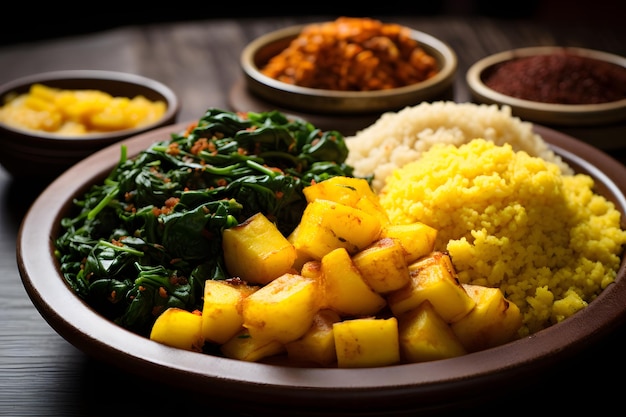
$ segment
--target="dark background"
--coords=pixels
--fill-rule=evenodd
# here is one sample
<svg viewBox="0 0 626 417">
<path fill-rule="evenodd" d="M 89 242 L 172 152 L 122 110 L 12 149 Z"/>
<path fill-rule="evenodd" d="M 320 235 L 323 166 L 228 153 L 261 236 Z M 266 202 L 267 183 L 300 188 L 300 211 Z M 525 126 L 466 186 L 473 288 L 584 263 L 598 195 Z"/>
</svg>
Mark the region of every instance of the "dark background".
<svg viewBox="0 0 626 417">
<path fill-rule="evenodd" d="M 56 2 L 34 4 L 30 2 L 13 2 L 12 7 L 4 9 L 0 22 L 0 45 L 4 45 L 83 34 L 128 25 L 220 18 L 308 15 L 371 17 L 383 19 L 386 15 L 436 16 L 441 14 L 474 16 L 480 15 L 505 19 L 528 19 L 551 22 L 560 25 L 625 25 L 626 2 L 617 0 L 571 1 L 563 0 L 528 0 L 524 1 L 490 0 L 434 0 L 428 1 L 386 0 L 363 7 L 347 6 L 346 2 L 336 1 L 332 3 L 316 1 L 299 4 L 293 1 L 257 1 L 251 4 L 233 1 L 200 1 L 178 0 L 167 2 L 127 2 L 115 1 L 90 1 L 82 3 Z"/>
</svg>

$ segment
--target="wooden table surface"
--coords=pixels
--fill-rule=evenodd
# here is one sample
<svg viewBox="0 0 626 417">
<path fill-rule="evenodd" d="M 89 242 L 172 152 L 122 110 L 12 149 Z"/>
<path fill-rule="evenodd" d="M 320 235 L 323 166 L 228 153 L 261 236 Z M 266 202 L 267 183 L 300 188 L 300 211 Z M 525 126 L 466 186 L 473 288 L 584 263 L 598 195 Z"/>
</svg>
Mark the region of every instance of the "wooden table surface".
<svg viewBox="0 0 626 417">
<path fill-rule="evenodd" d="M 41 185 L 16 182 L 0 168 L 0 372 L 0 416 L 158 416 L 173 415 L 218 416 L 237 415 L 233 410 L 213 406 L 209 398 L 205 401 L 189 401 L 183 393 L 92 359 L 57 335 L 33 306 L 22 285 L 16 264 L 15 249 L 18 228 L 25 211 L 41 189 Z M 229 108 L 231 88 L 241 79 L 238 60 L 243 47 L 254 38 L 267 32 L 294 24 L 333 19 L 338 16 L 309 16 L 305 17 L 265 17 L 261 19 L 213 19 L 127 26 L 74 37 L 25 42 L 0 46 L 0 83 L 33 73 L 63 69 L 100 69 L 130 72 L 154 78 L 170 86 L 183 99 L 179 121 L 196 120 L 210 107 Z M 462 413 L 479 414 L 487 412 L 520 413 L 557 412 L 562 415 L 590 410 L 598 412 L 622 407 L 622 377 L 626 367 L 626 325 L 619 332 L 584 349 L 580 355 L 555 364 L 527 386 L 496 398 L 487 398 L 478 406 Z M 404 16 L 384 18 L 431 34 L 447 42 L 459 55 L 459 72 L 455 85 L 455 101 L 460 102 L 471 100 L 463 76 L 473 62 L 489 54 L 512 48 L 542 45 L 563 45 L 592 48 L 626 56 L 626 31 L 622 26 L 540 22 L 452 16 Z M 626 138 L 620 143 L 613 143 L 609 152 L 621 158 Z"/>
</svg>

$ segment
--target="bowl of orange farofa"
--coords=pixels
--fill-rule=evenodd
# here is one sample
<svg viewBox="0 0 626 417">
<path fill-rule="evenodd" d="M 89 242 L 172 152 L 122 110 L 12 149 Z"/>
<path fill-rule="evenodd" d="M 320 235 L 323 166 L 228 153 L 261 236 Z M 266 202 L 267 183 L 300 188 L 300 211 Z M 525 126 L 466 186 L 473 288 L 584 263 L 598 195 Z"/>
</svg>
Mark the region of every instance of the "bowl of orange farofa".
<svg viewBox="0 0 626 417">
<path fill-rule="evenodd" d="M 285 28 L 263 35 L 249 43 L 242 52 L 240 59 L 247 89 L 251 94 L 280 109 L 314 114 L 343 115 L 375 114 L 390 110 L 395 110 L 424 101 L 451 98 L 454 80 L 457 69 L 457 58 L 455 52 L 444 42 L 429 34 L 403 26 L 370 18 L 341 17 L 333 21 L 322 22 Z"/>
<path fill-rule="evenodd" d="M 15 178 L 38 179 L 48 181 L 85 157 L 113 143 L 152 129 L 174 123 L 180 111 L 180 104 L 177 96 L 170 88 L 159 81 L 135 74 L 101 70 L 62 70 L 28 75 L 3 84 L 0 88 L 0 141 L 3 151 L 0 155 L 0 165 Z"/>
<path fill-rule="evenodd" d="M 23 284 L 35 307 L 59 334 L 92 357 L 130 372 L 175 386 L 201 399 L 219 392 L 220 405 L 243 413 L 324 414 L 412 415 L 422 412 L 459 410 L 524 382 L 614 332 L 626 319 L 626 167 L 598 149 L 567 135 L 512 117 L 508 107 L 436 101 L 385 114 L 370 127 L 350 137 L 324 131 L 278 111 L 241 113 L 210 108 L 200 119 L 157 129 L 108 147 L 83 160 L 55 179 L 32 204 L 18 232 L 17 261 Z"/>
</svg>

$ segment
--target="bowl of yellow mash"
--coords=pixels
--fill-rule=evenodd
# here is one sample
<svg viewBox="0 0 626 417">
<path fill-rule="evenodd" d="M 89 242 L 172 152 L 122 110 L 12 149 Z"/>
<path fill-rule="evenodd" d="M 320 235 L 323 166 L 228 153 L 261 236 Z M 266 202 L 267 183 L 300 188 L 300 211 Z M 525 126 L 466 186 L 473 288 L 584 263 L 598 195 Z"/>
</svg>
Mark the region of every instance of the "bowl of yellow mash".
<svg viewBox="0 0 626 417">
<path fill-rule="evenodd" d="M 176 94 L 167 86 L 158 81 L 139 75 L 112 71 L 94 70 L 65 70 L 25 76 L 0 86 L 0 141 L 3 151 L 0 155 L 0 165 L 15 178 L 36 178 L 46 181 L 52 179 L 71 166 L 92 153 L 116 142 L 143 132 L 175 122 L 180 110 L 179 100 Z"/>
</svg>

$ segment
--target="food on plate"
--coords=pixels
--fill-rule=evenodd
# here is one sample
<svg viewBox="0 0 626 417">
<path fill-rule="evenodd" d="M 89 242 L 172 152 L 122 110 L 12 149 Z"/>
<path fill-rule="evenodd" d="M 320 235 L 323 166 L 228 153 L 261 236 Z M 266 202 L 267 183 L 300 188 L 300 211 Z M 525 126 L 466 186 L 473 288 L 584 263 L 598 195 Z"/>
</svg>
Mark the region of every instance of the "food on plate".
<svg viewBox="0 0 626 417">
<path fill-rule="evenodd" d="M 299 35 L 283 50 L 272 58 L 261 69 L 261 73 L 279 81 L 304 87 L 342 91 L 365 91 L 390 89 L 410 85 L 429 79 L 437 74 L 438 70 L 436 59 L 427 53 L 416 40 L 412 38 L 410 29 L 397 24 L 392 24 L 369 18 L 341 17 L 334 21 L 310 24 L 304 27 Z"/>
<path fill-rule="evenodd" d="M 321 309 L 315 315 L 311 326 L 303 336 L 291 342 L 285 344 L 285 352 L 293 363 L 312 363 L 324 367 L 331 367 L 336 363 L 337 357 L 335 345 L 333 324 L 341 321 L 339 314 L 333 310 L 329 309 Z"/>
<path fill-rule="evenodd" d="M 164 311 L 156 320 L 151 330 L 150 339 L 175 347 L 186 350 L 201 351 L 205 341 L 202 331 L 203 318 L 198 310 L 190 311 L 176 307 L 172 307 Z"/>
<path fill-rule="evenodd" d="M 75 212 L 62 220 L 62 233 L 54 240 L 62 273 L 72 290 L 100 313 L 129 330 L 174 347 L 246 361 L 264 361 L 299 366 L 347 368 L 390 365 L 449 358 L 490 348 L 530 335 L 578 312 L 614 281 L 626 239 L 615 205 L 593 191 L 593 178 L 575 173 L 518 119 L 507 121 L 494 107 L 459 105 L 460 112 L 477 124 L 452 131 L 453 103 L 438 103 L 446 109 L 442 119 L 419 105 L 434 120 L 428 129 L 422 120 L 420 131 L 432 132 L 443 126 L 438 144 L 432 136 L 414 159 L 398 165 L 376 191 L 373 172 L 357 171 L 347 160 L 358 135 L 348 140 L 336 131 L 323 132 L 307 122 L 275 111 L 240 113 L 211 109 L 197 122 L 129 159 L 125 153 L 106 179 L 75 198 Z M 465 137 L 462 133 L 481 130 L 491 139 Z"/>
<path fill-rule="evenodd" d="M 531 156 L 524 151 L 515 152 L 510 144 L 499 145 L 482 139 L 475 139 L 460 146 L 441 143 L 422 153 L 418 160 L 406 164 L 389 176 L 380 194 L 380 202 L 394 224 L 422 222 L 436 229 L 435 250 L 449 252 L 461 283 L 500 288 L 507 298 L 519 307 L 524 317 L 522 335 L 531 334 L 566 318 L 589 303 L 615 279 L 626 238 L 626 231 L 621 229 L 619 212 L 612 202 L 594 193 L 594 180 L 585 174 L 563 175 L 559 164 Z"/>
<path fill-rule="evenodd" d="M 317 199 L 308 204 L 302 215 L 302 220 L 299 225 L 291 240 L 297 251 L 306 256 L 319 260 L 329 251 L 340 246 L 350 253 L 354 253 L 374 240 L 380 234 L 382 227 L 380 220 L 375 216 L 357 207 L 344 204 L 337 204 L 333 200 Z M 360 233 L 354 233 L 357 229 Z"/>
<path fill-rule="evenodd" d="M 258 212 L 243 222 L 230 228 L 223 230 L 222 235 L 222 245 L 224 256 L 224 264 L 230 275 L 238 277 L 251 284 L 267 284 L 278 276 L 290 272 L 297 257 L 296 249 L 287 239 L 262 212 Z M 249 262 L 241 262 L 244 258 Z"/>
<path fill-rule="evenodd" d="M 204 283 L 208 279 L 229 279 L 222 249 L 222 231 L 239 225 L 240 230 L 247 219 L 260 212 L 276 225 L 283 236 L 288 236 L 299 222 L 307 203 L 302 191 L 304 187 L 336 175 L 351 176 L 351 168 L 343 163 L 347 153 L 343 136 L 336 131 L 321 131 L 310 124 L 275 111 L 263 113 L 236 113 L 210 108 L 200 119 L 185 130 L 152 145 L 134 158 L 127 158 L 122 144 L 120 160 L 103 182 L 95 184 L 75 201 L 75 210 L 61 222 L 62 232 L 55 242 L 62 273 L 73 291 L 104 316 L 140 334 L 148 335 L 156 317 L 170 306 L 190 310 L 203 310 Z M 235 246 L 250 239 L 240 236 L 226 244 Z M 270 261 L 283 258 L 270 255 Z M 292 259 L 286 250 L 286 259 Z M 256 222 L 247 226 L 255 228 Z"/>
<path fill-rule="evenodd" d="M 416 308 L 425 301 L 429 301 L 433 308 L 442 319 L 448 323 L 454 323 L 471 312 L 476 306 L 475 300 L 470 297 L 458 280 L 455 269 L 449 255 L 435 251 L 431 255 L 422 258 L 408 266 L 409 274 L 409 280 L 408 284 L 389 294 L 386 300 L 390 309 L 394 315 L 399 317 Z"/>
<path fill-rule="evenodd" d="M 360 318 L 342 321 L 333 324 L 333 330 L 336 349 L 338 368 L 357 368 L 393 365 L 400 362 L 400 350 L 398 334 L 398 320 L 394 317 L 388 318 Z"/>
<path fill-rule="evenodd" d="M 133 97 L 115 97 L 106 92 L 94 89 L 72 90 L 51 87 L 37 83 L 32 85 L 27 93 L 10 95 L 0 109 L 0 122 L 15 128 L 32 130 L 69 136 L 78 136 L 91 133 L 115 131 L 134 128 L 153 123 L 162 118 L 167 109 L 167 105 L 163 100 L 152 101 L 141 95 Z"/>
<path fill-rule="evenodd" d="M 304 335 L 311 326 L 315 315 L 319 309 L 319 295 L 317 291 L 318 283 L 314 279 L 294 273 L 285 273 L 275 278 L 269 283 L 243 299 L 241 307 L 243 320 L 243 326 L 248 332 L 251 338 L 263 341 L 277 341 L 283 344 L 293 341 Z"/>
<path fill-rule="evenodd" d="M 318 277 L 321 281 L 323 288 L 322 295 L 323 299 L 321 303 L 326 308 L 331 308 L 342 316 L 366 316 L 378 314 L 387 304 L 383 295 L 376 292 L 365 281 L 361 272 L 355 267 L 350 255 L 344 247 L 336 247 L 321 258 Z"/>
<path fill-rule="evenodd" d="M 491 346 L 497 346 L 514 339 L 522 323 L 522 317 L 517 305 L 507 300 L 501 290 L 487 286 L 462 284 L 466 292 L 475 302 L 475 307 L 467 314 L 457 321 L 451 324 L 452 332 L 458 339 L 463 347 L 470 352 L 482 350 Z"/>
<path fill-rule="evenodd" d="M 508 302 L 499 289 L 495 288 L 484 297 L 470 295 L 458 281 L 450 258 L 447 254 L 433 251 L 434 240 L 430 228 L 414 228 L 429 236 L 430 247 L 410 245 L 398 239 L 383 237 L 382 231 L 372 237 L 367 223 L 355 222 L 348 233 L 363 236 L 359 246 L 347 245 L 341 237 L 346 231 L 340 227 L 334 228 L 338 239 L 313 242 L 321 248 L 305 254 L 302 266 L 285 273 L 278 271 L 265 285 L 249 285 L 238 277 L 219 281 L 208 279 L 205 284 L 205 294 L 201 326 L 205 342 L 227 357 L 247 361 L 260 361 L 283 356 L 290 365 L 299 364 L 348 368 L 391 365 L 437 357 L 444 358 L 494 346 L 516 339 L 522 320 L 519 310 Z M 378 210 L 378 205 L 356 208 L 364 197 L 372 201 L 375 197 L 366 179 L 336 176 L 305 188 L 309 207 L 323 200 L 326 212 L 313 217 L 305 216 L 291 234 L 296 234 L 309 223 L 316 225 L 325 218 L 334 218 L 334 210 L 343 210 L 344 203 L 323 199 L 332 195 L 357 211 Z M 261 245 L 279 229 L 271 223 L 265 223 L 268 231 L 246 236 L 250 247 Z M 231 247 L 235 257 L 244 264 L 258 262 L 257 256 L 244 247 Z M 171 342 L 162 338 L 157 341 L 180 348 L 178 329 L 173 329 Z M 159 326 L 159 334 L 166 334 L 162 326 L 177 324 L 171 321 L 162 321 L 160 316 L 155 324 Z M 417 314 L 413 313 L 426 302 L 431 310 Z M 400 248 L 395 256 L 389 256 L 388 248 Z M 187 337 L 188 350 L 196 350 L 196 346 L 188 342 L 194 337 Z M 456 335 L 452 324 L 461 323 L 457 328 L 463 339 Z M 385 229 L 391 225 L 386 220 L 379 228 Z M 198 336 L 198 326 L 188 328 Z M 380 284 L 378 288 L 369 284 L 376 281 Z M 407 259 L 419 259 L 408 265 Z M 391 287 L 386 282 L 393 275 Z M 408 253 L 415 248 L 420 254 Z M 282 247 L 282 236 L 277 239 Z M 259 218 L 255 213 L 251 221 Z"/>
<path fill-rule="evenodd" d="M 258 286 L 249 285 L 245 282 L 239 279 L 217 280 L 210 279 L 205 281 L 202 314 L 202 338 L 207 343 L 224 344 L 239 332 L 242 328 L 243 322 L 243 318 L 241 314 L 240 305 L 243 299 L 259 288 Z"/>
<path fill-rule="evenodd" d="M 489 140 L 499 145 L 509 143 L 515 151 L 522 150 L 532 156 L 536 156 L 558 164 L 565 174 L 572 173 L 572 169 L 562 162 L 561 158 L 553 152 L 541 136 L 533 132 L 533 125 L 512 116 L 510 107 L 506 106 L 439 101 L 431 103 L 426 102 L 394 112 L 385 113 L 376 122 L 346 139 L 349 152 L 346 163 L 354 167 L 354 175 L 358 177 L 374 174 L 372 184 L 377 193 L 381 190 L 387 177 L 396 169 L 411 161 L 418 159 L 422 153 L 437 143 L 449 143 L 457 146 L 477 138 Z"/>
<path fill-rule="evenodd" d="M 247 329 L 243 329 L 235 336 L 222 345 L 221 350 L 226 357 L 239 359 L 240 360 L 254 362 L 283 353 L 285 350 L 285 346 L 277 340 L 258 339 L 250 337 L 249 333 Z"/>
<path fill-rule="evenodd" d="M 410 279 L 408 265 L 406 261 L 406 256 L 407 250 L 399 239 L 387 238 L 380 238 L 371 245 L 358 253 L 352 257 L 352 261 L 357 269 L 360 271 L 367 284 L 377 293 L 384 294 L 401 288 L 408 284 Z"/>
</svg>

